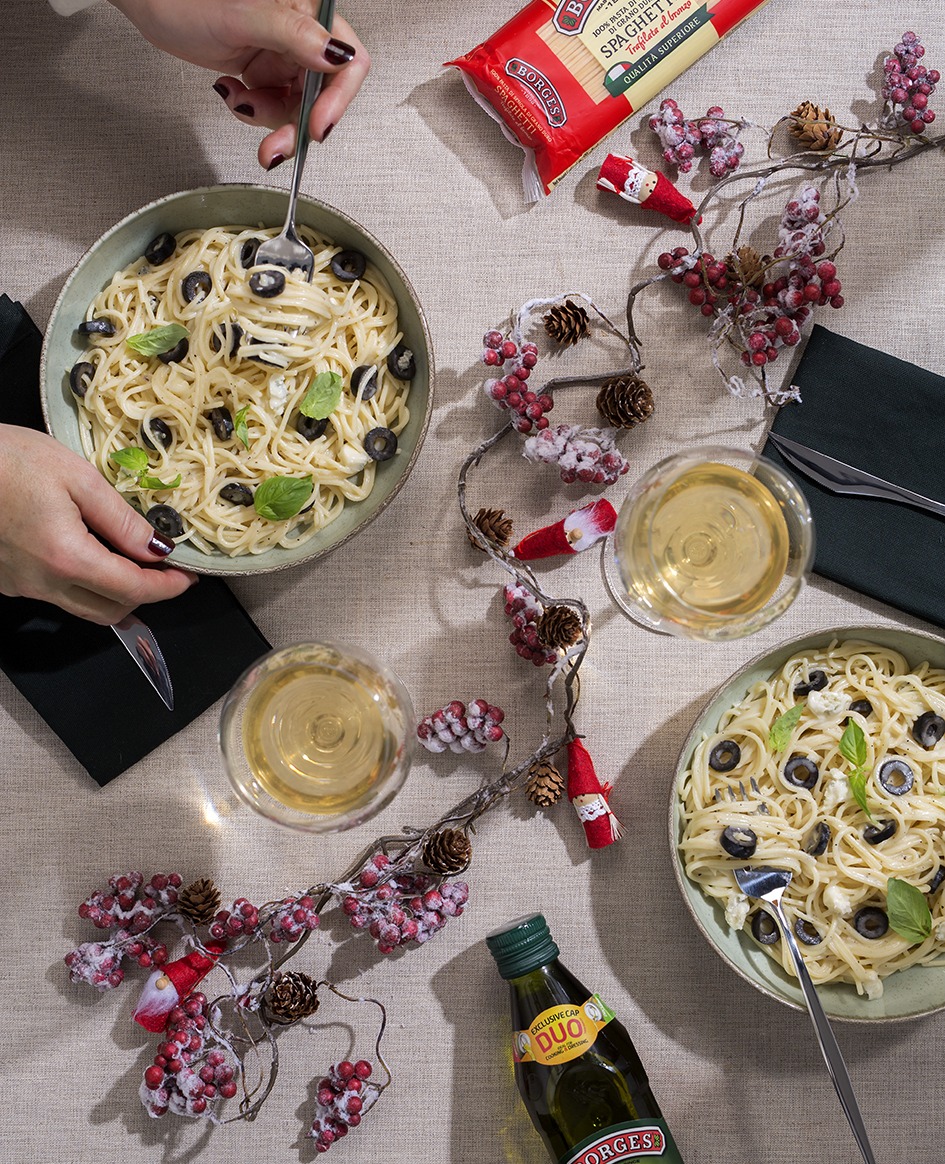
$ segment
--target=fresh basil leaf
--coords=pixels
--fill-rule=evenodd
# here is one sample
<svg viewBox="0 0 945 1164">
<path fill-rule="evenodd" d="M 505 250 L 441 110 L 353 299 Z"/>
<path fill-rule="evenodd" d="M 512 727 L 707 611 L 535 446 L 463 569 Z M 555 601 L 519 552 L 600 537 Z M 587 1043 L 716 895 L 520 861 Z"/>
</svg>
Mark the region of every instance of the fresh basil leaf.
<svg viewBox="0 0 945 1164">
<path fill-rule="evenodd" d="M 173 489 L 179 486 L 182 479 L 179 472 L 172 481 L 163 482 L 159 478 L 144 474 L 139 477 L 138 484 L 142 489 Z"/>
<path fill-rule="evenodd" d="M 804 702 L 799 702 L 776 719 L 772 725 L 769 733 L 768 746 L 776 753 L 782 751 L 787 745 L 794 729 L 799 721 L 804 709 Z"/>
<path fill-rule="evenodd" d="M 862 729 L 855 720 L 850 719 L 844 731 L 839 744 L 839 749 L 842 755 L 857 769 L 864 768 L 868 759 L 868 751 L 866 738 Z"/>
<path fill-rule="evenodd" d="M 258 486 L 254 493 L 254 506 L 260 516 L 272 520 L 285 520 L 298 514 L 314 490 L 313 478 L 310 474 L 303 478 L 276 476 L 268 479 Z"/>
<path fill-rule="evenodd" d="M 249 407 L 248 405 L 239 409 L 234 418 L 234 429 L 237 437 L 245 448 L 249 449 L 249 440 L 247 418 Z"/>
<path fill-rule="evenodd" d="M 336 409 L 340 401 L 344 384 L 343 379 L 336 371 L 326 371 L 318 374 L 311 383 L 299 407 L 302 414 L 313 419 L 325 419 Z"/>
<path fill-rule="evenodd" d="M 850 788 L 857 803 L 871 821 L 875 819 L 869 807 L 866 788 L 868 774 L 865 769 L 858 768 L 851 773 L 848 779 Z"/>
<path fill-rule="evenodd" d="M 932 933 L 932 918 L 926 895 L 914 885 L 897 878 L 890 878 L 887 883 L 887 911 L 891 927 L 902 937 L 915 944 L 923 943 Z"/>
<path fill-rule="evenodd" d="M 136 447 L 131 447 L 110 452 L 108 459 L 118 465 L 129 473 L 138 476 L 147 470 L 149 463 L 148 453 L 143 449 Z"/>
<path fill-rule="evenodd" d="M 127 345 L 140 354 L 147 356 L 155 356 L 171 350 L 183 339 L 189 334 L 186 328 L 180 324 L 175 323 L 160 326 L 144 333 L 140 333 L 127 337 L 126 341 Z"/>
</svg>

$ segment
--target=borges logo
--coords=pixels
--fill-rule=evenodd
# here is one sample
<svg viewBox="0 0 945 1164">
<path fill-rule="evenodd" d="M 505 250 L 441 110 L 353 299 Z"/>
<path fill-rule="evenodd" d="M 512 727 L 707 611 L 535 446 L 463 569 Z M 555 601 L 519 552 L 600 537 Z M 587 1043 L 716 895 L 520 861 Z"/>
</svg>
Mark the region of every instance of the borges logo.
<svg viewBox="0 0 945 1164">
<path fill-rule="evenodd" d="M 541 71 L 519 58 L 511 58 L 505 65 L 506 74 L 516 79 L 536 96 L 544 111 L 550 126 L 558 127 L 564 124 L 567 118 L 563 104 L 554 86 Z"/>
<path fill-rule="evenodd" d="M 565 35 L 577 35 L 582 31 L 590 13 L 596 4 L 596 0 L 560 0 L 554 15 L 552 23 L 557 30 Z"/>
<path fill-rule="evenodd" d="M 568 1164 L 616 1164 L 621 1161 L 651 1156 L 662 1157 L 666 1149 L 666 1141 L 663 1131 L 657 1126 L 637 1125 L 631 1128 L 605 1134 L 570 1159 Z"/>
</svg>

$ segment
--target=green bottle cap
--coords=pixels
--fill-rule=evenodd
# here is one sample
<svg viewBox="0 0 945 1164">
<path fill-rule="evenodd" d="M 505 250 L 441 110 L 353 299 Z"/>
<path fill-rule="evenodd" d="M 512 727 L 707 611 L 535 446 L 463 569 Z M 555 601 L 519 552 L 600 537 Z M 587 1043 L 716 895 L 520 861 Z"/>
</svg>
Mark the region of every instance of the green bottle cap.
<svg viewBox="0 0 945 1164">
<path fill-rule="evenodd" d="M 487 936 L 486 943 L 497 964 L 499 972 L 504 979 L 512 979 L 523 975 L 556 959 L 559 954 L 559 949 L 553 939 L 543 914 L 537 913 L 513 920 Z"/>
</svg>

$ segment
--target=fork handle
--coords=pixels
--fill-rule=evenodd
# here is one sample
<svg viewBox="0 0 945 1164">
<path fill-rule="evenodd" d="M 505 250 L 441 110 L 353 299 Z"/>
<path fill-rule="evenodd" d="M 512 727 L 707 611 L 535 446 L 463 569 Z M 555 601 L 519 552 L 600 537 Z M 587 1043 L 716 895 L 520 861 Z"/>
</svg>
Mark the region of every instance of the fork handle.
<svg viewBox="0 0 945 1164">
<path fill-rule="evenodd" d="M 828 1070 L 864 1161 L 868 1164 L 876 1164 L 864 1122 L 857 1103 L 848 1070 L 828 1019 L 822 1007 L 816 990 L 780 902 L 768 902 L 776 914 L 792 957 L 797 975 Z"/>
</svg>

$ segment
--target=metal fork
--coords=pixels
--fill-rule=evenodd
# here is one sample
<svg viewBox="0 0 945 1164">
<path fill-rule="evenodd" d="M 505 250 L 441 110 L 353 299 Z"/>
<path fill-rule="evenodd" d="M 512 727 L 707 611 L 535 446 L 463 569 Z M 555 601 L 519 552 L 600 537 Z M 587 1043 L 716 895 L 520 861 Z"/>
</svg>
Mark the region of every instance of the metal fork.
<svg viewBox="0 0 945 1164">
<path fill-rule="evenodd" d="M 743 781 L 739 781 L 738 785 L 739 793 L 736 792 L 734 787 L 728 786 L 729 799 L 734 802 L 748 802 L 749 798 Z M 770 815 L 770 810 L 764 801 L 760 800 L 756 809 L 757 814 Z M 762 797 L 761 789 L 755 777 L 750 777 L 750 784 L 752 789 L 757 796 Z M 722 788 L 716 788 L 714 796 L 716 801 L 721 802 L 725 799 Z"/>
<path fill-rule="evenodd" d="M 272 265 L 299 272 L 307 281 L 311 281 L 314 270 L 314 253 L 298 236 L 295 225 L 296 206 L 310 138 L 309 126 L 311 109 L 322 86 L 323 73 L 306 71 L 304 80 L 298 119 L 296 150 L 294 158 L 286 220 L 281 234 L 259 245 L 253 265 Z M 334 16 L 335 0 L 321 0 L 318 22 L 330 32 Z"/>
<path fill-rule="evenodd" d="M 736 882 L 746 896 L 766 903 L 775 918 L 792 957 L 797 977 L 803 993 L 828 1070 L 864 1161 L 868 1164 L 876 1164 L 845 1062 L 791 929 L 781 903 L 782 896 L 792 877 L 791 872 L 767 867 L 748 867 L 733 871 Z"/>
</svg>

